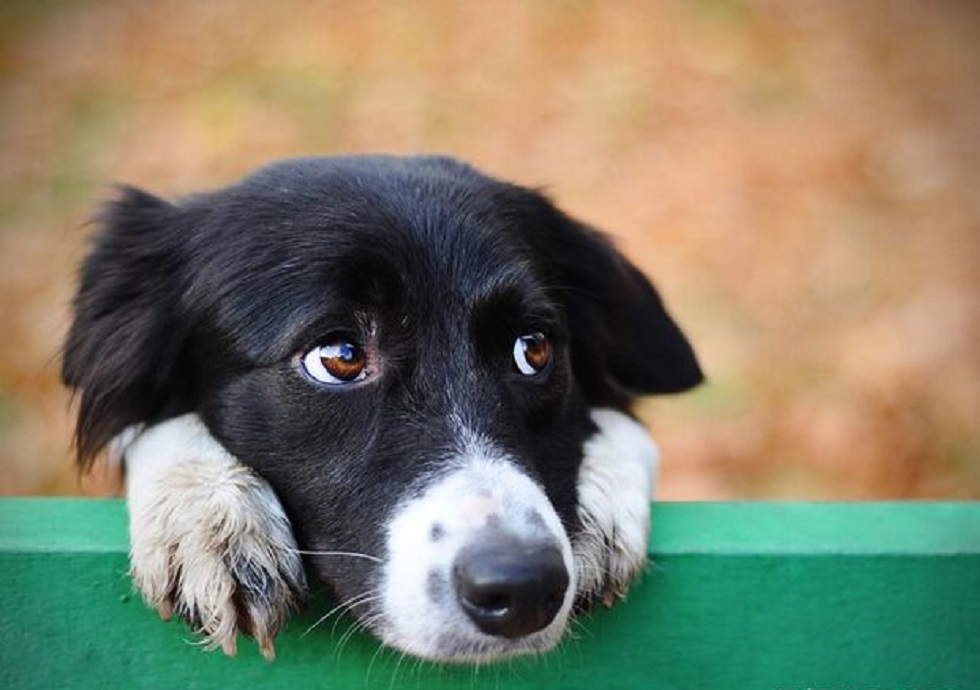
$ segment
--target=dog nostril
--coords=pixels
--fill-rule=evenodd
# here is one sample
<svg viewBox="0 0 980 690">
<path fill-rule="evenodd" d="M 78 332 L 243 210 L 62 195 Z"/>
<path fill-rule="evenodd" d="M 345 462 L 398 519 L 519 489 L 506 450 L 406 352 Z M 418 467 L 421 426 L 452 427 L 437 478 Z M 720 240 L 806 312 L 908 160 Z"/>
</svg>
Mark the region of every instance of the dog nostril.
<svg viewBox="0 0 980 690">
<path fill-rule="evenodd" d="M 472 598 L 467 600 L 473 607 L 479 609 L 483 614 L 495 616 L 502 616 L 506 615 L 511 607 L 511 602 L 506 594 L 492 591 L 488 592 L 473 591 Z"/>
<path fill-rule="evenodd" d="M 529 546 L 511 538 L 502 538 L 493 541 L 465 548 L 457 556 L 453 572 L 454 583 L 460 606 L 481 631 L 491 635 L 512 638 L 524 636 L 543 629 L 553 621 L 562 607 L 569 584 L 569 577 L 561 552 L 554 546 Z"/>
</svg>

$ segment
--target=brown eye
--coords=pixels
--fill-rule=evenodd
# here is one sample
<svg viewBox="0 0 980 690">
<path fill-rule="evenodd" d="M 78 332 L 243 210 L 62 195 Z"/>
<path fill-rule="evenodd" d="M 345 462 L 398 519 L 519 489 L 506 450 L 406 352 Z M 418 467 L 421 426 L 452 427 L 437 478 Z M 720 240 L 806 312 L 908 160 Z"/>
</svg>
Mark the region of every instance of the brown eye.
<svg viewBox="0 0 980 690">
<path fill-rule="evenodd" d="M 513 355 L 515 363 L 519 372 L 524 375 L 531 376 L 538 374 L 545 368 L 550 360 L 551 352 L 550 342 L 544 334 L 538 332 L 532 334 L 524 335 L 516 339 L 514 344 Z"/>
<path fill-rule="evenodd" d="M 367 357 L 363 349 L 355 343 L 342 339 L 314 348 L 304 355 L 302 362 L 304 369 L 311 377 L 320 382 L 333 385 L 339 385 L 363 380 L 366 376 Z"/>
</svg>

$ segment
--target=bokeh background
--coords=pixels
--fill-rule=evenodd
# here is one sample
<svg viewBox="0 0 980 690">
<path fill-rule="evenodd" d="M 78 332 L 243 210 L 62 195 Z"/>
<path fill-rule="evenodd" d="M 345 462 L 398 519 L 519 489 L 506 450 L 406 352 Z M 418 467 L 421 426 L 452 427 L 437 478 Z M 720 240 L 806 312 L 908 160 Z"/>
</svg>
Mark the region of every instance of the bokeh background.
<svg viewBox="0 0 980 690">
<path fill-rule="evenodd" d="M 564 209 L 608 231 L 657 284 L 697 347 L 711 381 L 694 394 L 645 402 L 640 409 L 666 454 L 661 496 L 674 499 L 980 497 L 980 3 L 970 2 L 680 0 L 659 2 L 339 2 L 101 1 L 5 0 L 0 5 L 0 494 L 104 493 L 115 488 L 107 470 L 80 481 L 71 465 L 69 398 L 58 382 L 58 346 L 67 326 L 70 295 L 93 210 L 115 181 L 131 182 L 167 196 L 226 184 L 272 158 L 304 154 L 367 151 L 451 153 L 521 184 L 545 186 Z"/>
</svg>

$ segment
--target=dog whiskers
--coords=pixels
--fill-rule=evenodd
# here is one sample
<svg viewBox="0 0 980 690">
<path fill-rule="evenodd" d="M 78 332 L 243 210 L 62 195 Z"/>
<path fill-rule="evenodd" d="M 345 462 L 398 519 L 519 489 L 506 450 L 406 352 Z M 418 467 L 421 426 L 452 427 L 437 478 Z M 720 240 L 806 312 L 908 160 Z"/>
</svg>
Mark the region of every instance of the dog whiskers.
<svg viewBox="0 0 980 690">
<path fill-rule="evenodd" d="M 355 607 L 370 603 L 378 599 L 378 595 L 372 591 L 368 591 L 354 596 L 349 599 L 338 604 L 312 624 L 302 635 L 303 638 L 332 616 L 341 612 L 351 612 Z"/>
<path fill-rule="evenodd" d="M 288 550 L 299 555 L 316 556 L 335 556 L 361 558 L 373 561 L 374 562 L 381 563 L 383 559 L 367 554 L 355 552 L 331 551 L 319 551 L 296 549 L 289 548 Z"/>
<path fill-rule="evenodd" d="M 379 644 L 376 649 L 371 658 L 365 675 L 365 687 L 370 687 L 371 674 L 378 657 L 384 653 L 391 654 L 393 649 L 383 644 Z"/>
<path fill-rule="evenodd" d="M 360 631 L 366 631 L 373 623 L 381 618 L 381 614 L 374 614 L 363 619 L 355 621 L 345 632 L 338 641 L 335 652 L 338 658 L 346 646 L 355 634 Z"/>
<path fill-rule="evenodd" d="M 400 651 L 398 660 L 393 671 L 389 684 L 389 690 L 393 690 L 395 687 L 395 682 L 402 664 L 408 656 L 404 651 Z"/>
<path fill-rule="evenodd" d="M 383 619 L 383 614 L 379 612 L 366 616 L 361 620 L 354 621 L 345 632 L 338 641 L 334 651 L 334 658 L 339 660 L 347 645 L 356 633 L 363 632 L 368 632 L 373 625 Z M 379 648 L 384 648 L 384 645 L 379 645 Z"/>
</svg>

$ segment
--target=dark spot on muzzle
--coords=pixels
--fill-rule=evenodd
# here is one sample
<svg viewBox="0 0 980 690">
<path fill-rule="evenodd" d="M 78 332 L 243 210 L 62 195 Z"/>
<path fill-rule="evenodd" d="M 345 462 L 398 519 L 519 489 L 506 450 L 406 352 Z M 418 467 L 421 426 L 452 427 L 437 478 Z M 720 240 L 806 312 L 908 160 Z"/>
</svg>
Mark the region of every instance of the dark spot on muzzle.
<svg viewBox="0 0 980 690">
<path fill-rule="evenodd" d="M 447 596 L 448 584 L 446 576 L 436 570 L 430 570 L 427 576 L 426 587 L 426 593 L 429 599 L 435 604 L 440 605 L 444 604 Z"/>
</svg>

